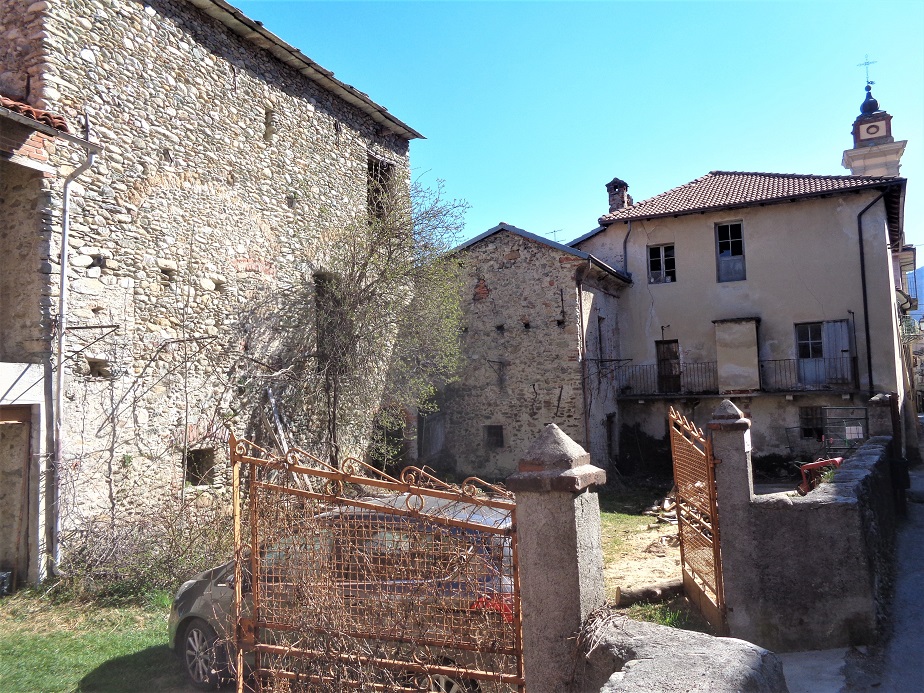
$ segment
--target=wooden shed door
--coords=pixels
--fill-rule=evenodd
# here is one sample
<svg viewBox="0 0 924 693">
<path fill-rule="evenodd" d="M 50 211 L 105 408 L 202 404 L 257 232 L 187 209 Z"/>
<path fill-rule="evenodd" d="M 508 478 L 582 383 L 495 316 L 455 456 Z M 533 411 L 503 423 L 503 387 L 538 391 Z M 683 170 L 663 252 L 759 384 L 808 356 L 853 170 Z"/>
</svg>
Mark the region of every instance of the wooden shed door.
<svg viewBox="0 0 924 693">
<path fill-rule="evenodd" d="M 29 526 L 30 522 L 29 493 L 31 411 L 30 407 L 4 406 L 0 408 L 0 571 L 12 571 L 13 588 L 27 580 L 29 560 Z"/>
</svg>

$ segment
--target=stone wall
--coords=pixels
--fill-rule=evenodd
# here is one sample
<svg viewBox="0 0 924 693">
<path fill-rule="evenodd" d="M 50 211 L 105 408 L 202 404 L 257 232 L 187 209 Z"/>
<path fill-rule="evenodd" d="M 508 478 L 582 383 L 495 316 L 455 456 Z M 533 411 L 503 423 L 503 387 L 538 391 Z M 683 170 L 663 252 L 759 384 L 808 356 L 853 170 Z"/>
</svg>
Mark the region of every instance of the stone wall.
<svg viewBox="0 0 924 693">
<path fill-rule="evenodd" d="M 29 15 L 43 21 L 43 106 L 66 117 L 75 131 L 85 110 L 94 136 L 106 150 L 74 186 L 68 278 L 70 311 L 66 347 L 62 528 L 74 527 L 99 514 L 143 515 L 145 505 L 184 487 L 184 447 L 213 451 L 219 469 L 209 481 L 220 486 L 228 478 L 220 466 L 225 456 L 226 422 L 245 435 L 248 417 L 238 411 L 239 373 L 232 368 L 247 342 L 239 327 L 241 315 L 270 292 L 284 290 L 294 274 L 323 266 L 325 251 L 352 219 L 365 212 L 369 156 L 392 163 L 398 182 L 408 179 L 408 140 L 383 131 L 371 118 L 181 0 L 52 0 L 36 3 Z M 50 162 L 59 173 L 51 188 L 51 209 L 61 210 L 62 178 L 86 157 L 77 146 L 59 144 Z M 42 257 L 45 302 L 56 305 L 60 224 L 53 218 L 55 233 Z M 0 68 L 7 70 L 19 60 L 0 53 Z M 19 228 L 35 226 L 34 220 L 23 219 Z"/>
<path fill-rule="evenodd" d="M 608 365 L 599 358 L 601 346 L 607 354 L 618 354 L 618 330 L 614 287 L 605 287 L 612 277 L 590 266 L 586 259 L 548 243 L 503 229 L 459 251 L 465 262 L 466 280 L 462 295 L 465 318 L 463 349 L 466 360 L 459 380 L 446 389 L 441 406 L 445 419 L 445 443 L 441 456 L 426 461 L 461 473 L 500 478 L 512 473 L 527 447 L 547 423 L 556 423 L 566 434 L 590 450 L 595 463 L 607 467 L 606 415 L 616 416 Z"/>
<path fill-rule="evenodd" d="M 722 539 L 723 571 L 731 635 L 777 651 L 811 650 L 874 643 L 881 633 L 888 599 L 895 531 L 895 514 L 889 462 L 889 437 L 874 437 L 841 466 L 830 483 L 824 483 L 804 497 L 789 492 L 749 497 L 742 474 L 750 470 L 713 431 L 714 450 L 719 462 L 716 468 Z"/>
<path fill-rule="evenodd" d="M 580 352 L 581 339 L 575 273 L 577 257 L 516 234 L 501 231 L 464 250 L 466 277 L 462 295 L 466 329 L 463 338 L 464 367 L 459 381 L 448 387 L 442 408 L 446 417 L 446 438 L 443 464 L 466 474 L 470 473 L 501 479 L 514 471 L 518 460 L 547 423 L 556 423 L 566 434 L 581 443 L 584 439 Z M 489 441 L 487 426 L 502 426 L 502 441 Z"/>
<path fill-rule="evenodd" d="M 45 225 L 43 212 L 48 203 L 46 182 L 41 172 L 0 160 L 0 336 L 0 361 L 38 363 L 49 354 L 47 322 L 47 306 L 37 299 L 47 293 L 46 285 L 50 268 L 45 260 L 48 255 L 49 231 Z"/>
<path fill-rule="evenodd" d="M 48 3 L 41 0 L 33 2 L 29 0 L 22 0 L 17 2 L 5 2 L 0 5 L 0 94 L 14 99 L 26 101 L 32 105 L 42 107 L 41 98 L 42 75 L 44 71 L 40 38 L 43 27 L 43 10 L 47 8 Z"/>
</svg>

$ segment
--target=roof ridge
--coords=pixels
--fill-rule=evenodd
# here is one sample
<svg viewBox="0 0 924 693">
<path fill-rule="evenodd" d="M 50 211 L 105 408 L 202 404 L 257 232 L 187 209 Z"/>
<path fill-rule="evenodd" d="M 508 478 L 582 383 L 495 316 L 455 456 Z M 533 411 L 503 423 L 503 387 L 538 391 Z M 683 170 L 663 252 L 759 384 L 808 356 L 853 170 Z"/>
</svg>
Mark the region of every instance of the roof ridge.
<svg viewBox="0 0 924 693">
<path fill-rule="evenodd" d="M 736 171 L 714 170 L 709 174 L 722 175 L 743 175 L 779 178 L 829 179 L 842 180 L 876 180 L 893 178 L 896 176 L 865 176 L 853 175 L 819 174 L 786 173 L 772 172 L 744 171 Z"/>
</svg>

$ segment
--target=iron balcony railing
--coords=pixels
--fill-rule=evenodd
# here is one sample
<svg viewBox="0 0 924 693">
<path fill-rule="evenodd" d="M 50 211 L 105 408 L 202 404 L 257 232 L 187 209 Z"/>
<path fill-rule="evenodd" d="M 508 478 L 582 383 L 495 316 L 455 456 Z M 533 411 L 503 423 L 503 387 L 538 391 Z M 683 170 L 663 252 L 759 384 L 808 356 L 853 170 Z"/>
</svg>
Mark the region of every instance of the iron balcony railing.
<svg viewBox="0 0 924 693">
<path fill-rule="evenodd" d="M 759 361 L 761 390 L 767 392 L 838 390 L 842 391 L 859 389 L 856 357 L 764 360 Z"/>
<path fill-rule="evenodd" d="M 618 396 L 626 398 L 657 395 L 668 396 L 673 395 L 718 394 L 717 366 L 716 362 L 677 363 L 662 364 L 632 365 L 622 366 L 616 370 L 615 377 Z"/>
<path fill-rule="evenodd" d="M 902 315 L 900 318 L 900 330 L 901 340 L 903 344 L 908 344 L 913 342 L 923 336 L 919 322 L 912 315 Z"/>
</svg>

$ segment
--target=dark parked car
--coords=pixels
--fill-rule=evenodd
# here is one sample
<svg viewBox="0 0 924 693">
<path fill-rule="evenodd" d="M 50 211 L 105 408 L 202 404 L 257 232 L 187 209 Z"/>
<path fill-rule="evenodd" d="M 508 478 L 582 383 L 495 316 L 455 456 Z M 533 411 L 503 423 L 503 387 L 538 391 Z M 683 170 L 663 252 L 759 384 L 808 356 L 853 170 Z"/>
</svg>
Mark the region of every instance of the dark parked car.
<svg viewBox="0 0 924 693">
<path fill-rule="evenodd" d="M 414 637 L 455 637 L 466 627 L 477 629 L 485 622 L 475 616 L 511 623 L 513 616 L 512 549 L 509 536 L 478 530 L 478 525 L 507 530 L 511 521 L 508 511 L 428 497 L 420 515 L 388 511 L 410 508 L 408 495 L 366 499 L 361 507 L 344 506 L 312 517 L 308 525 L 286 535 L 264 539 L 260 554 L 262 618 L 275 609 L 291 618 L 292 594 L 316 594 L 321 588 L 331 591 L 344 603 L 353 628 L 370 634 L 371 642 L 394 645 L 387 637 L 398 625 L 411 635 L 400 639 L 406 654 Z M 177 592 L 169 617 L 169 642 L 181 658 L 191 682 L 201 689 L 214 688 L 233 677 L 234 628 L 233 617 L 235 565 L 233 561 L 200 574 L 183 584 Z M 439 674 L 422 678 L 424 690 L 451 692 L 501 690 L 493 684 Z M 476 669 L 485 668 L 468 649 L 441 651 L 438 663 Z M 424 601 L 428 603 L 410 620 L 406 614 Z M 513 668 L 509 659 L 497 665 L 509 673 Z M 243 590 L 249 592 L 249 577 L 245 572 Z M 442 523 L 431 515 L 457 522 Z"/>
</svg>

